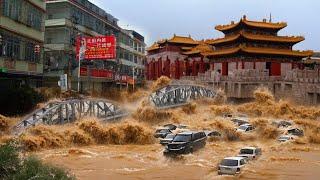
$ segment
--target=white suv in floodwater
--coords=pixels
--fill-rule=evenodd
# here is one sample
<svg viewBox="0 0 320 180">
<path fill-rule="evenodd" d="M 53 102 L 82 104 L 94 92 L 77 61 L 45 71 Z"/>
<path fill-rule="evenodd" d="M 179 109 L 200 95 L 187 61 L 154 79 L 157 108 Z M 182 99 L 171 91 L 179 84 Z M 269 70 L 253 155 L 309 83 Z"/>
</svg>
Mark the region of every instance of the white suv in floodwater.
<svg viewBox="0 0 320 180">
<path fill-rule="evenodd" d="M 218 174 L 220 175 L 225 174 L 232 175 L 239 174 L 244 165 L 247 163 L 246 158 L 242 157 L 226 157 L 228 158 L 224 158 L 220 163 L 218 167 Z"/>
<path fill-rule="evenodd" d="M 245 147 L 241 149 L 239 153 L 238 157 L 243 157 L 249 159 L 247 160 L 252 160 L 257 158 L 257 157 L 261 155 L 261 148 L 253 147 Z"/>
</svg>

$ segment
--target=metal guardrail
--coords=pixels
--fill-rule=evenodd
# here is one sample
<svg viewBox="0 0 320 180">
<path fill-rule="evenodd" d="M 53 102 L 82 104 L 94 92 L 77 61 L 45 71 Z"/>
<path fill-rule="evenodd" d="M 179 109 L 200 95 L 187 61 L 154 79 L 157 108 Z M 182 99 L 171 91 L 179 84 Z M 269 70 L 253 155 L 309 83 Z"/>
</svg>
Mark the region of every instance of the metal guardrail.
<svg viewBox="0 0 320 180">
<path fill-rule="evenodd" d="M 113 102 L 108 100 L 102 99 L 74 99 L 70 100 L 55 102 L 51 102 L 47 104 L 42 108 L 36 110 L 22 119 L 23 120 L 14 127 L 14 133 L 19 134 L 25 130 L 26 128 L 40 124 L 53 125 L 69 123 L 76 121 L 82 117 L 89 116 L 93 116 L 104 121 L 108 120 L 117 119 L 128 115 L 128 112 L 118 106 Z"/>
<path fill-rule="evenodd" d="M 165 109 L 175 107 L 182 106 L 187 104 L 189 100 L 192 100 L 201 98 L 206 97 L 210 98 L 214 98 L 217 94 L 216 92 L 204 86 L 194 85 L 184 85 L 180 84 L 178 85 L 169 85 L 160 89 L 159 89 L 153 93 L 149 96 L 150 101 L 159 109 Z"/>
</svg>

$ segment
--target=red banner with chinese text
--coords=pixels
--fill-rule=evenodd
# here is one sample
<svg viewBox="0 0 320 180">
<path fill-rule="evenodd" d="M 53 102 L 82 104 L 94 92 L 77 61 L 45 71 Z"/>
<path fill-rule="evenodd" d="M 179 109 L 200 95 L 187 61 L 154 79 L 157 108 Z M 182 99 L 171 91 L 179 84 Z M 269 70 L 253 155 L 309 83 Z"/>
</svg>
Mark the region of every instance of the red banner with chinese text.
<svg viewBox="0 0 320 180">
<path fill-rule="evenodd" d="M 101 69 L 90 69 L 90 75 L 91 77 L 95 77 L 104 78 L 113 79 L 113 71 L 109 70 Z M 87 68 L 83 67 L 81 67 L 80 70 L 80 76 L 88 76 L 88 73 Z"/>
<path fill-rule="evenodd" d="M 100 36 L 98 37 L 78 37 L 76 41 L 76 47 L 77 59 L 84 60 L 100 60 L 115 59 L 116 57 L 116 40 L 115 36 Z"/>
</svg>

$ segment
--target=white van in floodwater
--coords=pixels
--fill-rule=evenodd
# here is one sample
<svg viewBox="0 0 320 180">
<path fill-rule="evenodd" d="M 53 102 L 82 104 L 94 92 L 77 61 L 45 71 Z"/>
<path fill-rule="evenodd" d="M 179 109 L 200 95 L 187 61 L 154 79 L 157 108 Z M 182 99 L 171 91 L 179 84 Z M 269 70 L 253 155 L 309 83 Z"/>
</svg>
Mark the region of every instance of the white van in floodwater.
<svg viewBox="0 0 320 180">
<path fill-rule="evenodd" d="M 218 167 L 218 174 L 220 175 L 225 174 L 232 175 L 239 174 L 241 170 L 247 162 L 245 157 L 225 157 L 220 163 Z"/>
<path fill-rule="evenodd" d="M 251 160 L 255 159 L 262 154 L 261 149 L 262 148 L 252 147 L 245 147 L 241 149 L 239 153 L 238 157 L 243 157 L 249 159 L 247 160 Z"/>
</svg>

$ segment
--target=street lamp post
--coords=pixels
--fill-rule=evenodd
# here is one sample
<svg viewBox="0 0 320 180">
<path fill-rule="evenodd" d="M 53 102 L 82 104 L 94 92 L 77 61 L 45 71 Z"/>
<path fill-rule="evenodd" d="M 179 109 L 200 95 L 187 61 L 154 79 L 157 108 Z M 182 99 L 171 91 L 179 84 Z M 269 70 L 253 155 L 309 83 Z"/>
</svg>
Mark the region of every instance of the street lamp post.
<svg viewBox="0 0 320 180">
<path fill-rule="evenodd" d="M 133 92 L 135 88 L 135 66 L 131 67 L 133 68 Z"/>
<path fill-rule="evenodd" d="M 81 73 L 80 75 L 81 61 L 82 57 L 81 56 L 80 51 L 79 49 L 78 56 L 78 75 L 77 90 L 79 94 L 80 90 L 80 77 Z M 77 38 L 81 37 L 82 38 L 80 33 L 78 33 L 77 36 Z"/>
</svg>

